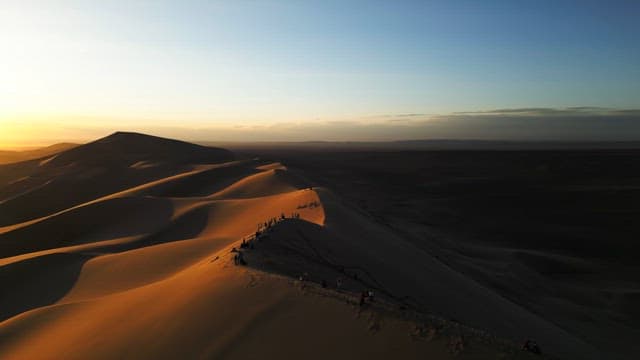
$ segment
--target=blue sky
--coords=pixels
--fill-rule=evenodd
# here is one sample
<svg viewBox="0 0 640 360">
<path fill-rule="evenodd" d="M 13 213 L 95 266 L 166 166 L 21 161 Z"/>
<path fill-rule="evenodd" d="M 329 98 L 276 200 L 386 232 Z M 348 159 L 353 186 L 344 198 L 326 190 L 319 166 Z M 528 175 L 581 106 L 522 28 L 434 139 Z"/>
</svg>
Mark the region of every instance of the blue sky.
<svg viewBox="0 0 640 360">
<path fill-rule="evenodd" d="M 290 123 L 357 121 L 368 124 L 376 117 L 398 114 L 424 114 L 424 118 L 461 112 L 511 108 L 560 108 L 590 106 L 618 109 L 640 108 L 640 1 L 277 1 L 21 1 L 0 5 L 0 43 L 6 63 L 0 71 L 0 124 L 7 130 L 0 142 L 53 127 L 71 129 L 73 134 L 125 126 L 135 129 L 176 128 L 192 129 L 262 126 Z"/>
</svg>

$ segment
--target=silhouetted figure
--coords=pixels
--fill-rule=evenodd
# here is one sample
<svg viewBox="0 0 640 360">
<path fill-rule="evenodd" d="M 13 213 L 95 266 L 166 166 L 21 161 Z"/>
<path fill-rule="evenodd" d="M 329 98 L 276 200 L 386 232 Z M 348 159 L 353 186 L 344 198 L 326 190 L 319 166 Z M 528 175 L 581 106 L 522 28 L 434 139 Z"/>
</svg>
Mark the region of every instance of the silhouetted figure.
<svg viewBox="0 0 640 360">
<path fill-rule="evenodd" d="M 537 343 L 534 341 L 532 345 L 531 350 L 532 353 L 540 355 L 541 353 L 541 351 Z"/>
<path fill-rule="evenodd" d="M 325 280 L 323 280 L 325 279 L 321 280 L 321 286 L 322 288 L 326 288 L 327 286 L 327 284 Z"/>
<path fill-rule="evenodd" d="M 338 277 L 336 281 L 336 286 L 338 290 L 340 290 L 342 286 L 343 282 L 341 277 Z"/>
<path fill-rule="evenodd" d="M 299 276 L 299 280 L 302 281 L 307 281 L 309 276 L 308 273 L 309 272 L 305 272 Z"/>
<path fill-rule="evenodd" d="M 522 350 L 530 352 L 536 354 L 540 355 L 541 351 L 538 345 L 535 341 L 528 339 L 527 339 L 523 345 Z"/>
<path fill-rule="evenodd" d="M 244 260 L 243 254 L 240 250 L 239 252 L 234 246 L 231 251 L 233 253 L 235 253 L 233 260 L 235 265 L 246 265 L 246 263 Z"/>
<path fill-rule="evenodd" d="M 245 260 L 242 252 L 238 252 L 234 257 L 234 264 L 237 265 L 245 265 L 247 264 Z"/>
<path fill-rule="evenodd" d="M 361 307 L 365 305 L 366 293 L 365 291 L 362 291 L 360 294 L 359 306 Z"/>
<path fill-rule="evenodd" d="M 451 337 L 449 345 L 450 347 L 450 351 L 455 355 L 457 355 L 464 351 L 464 339 L 462 335 L 458 335 L 460 336 Z"/>
</svg>

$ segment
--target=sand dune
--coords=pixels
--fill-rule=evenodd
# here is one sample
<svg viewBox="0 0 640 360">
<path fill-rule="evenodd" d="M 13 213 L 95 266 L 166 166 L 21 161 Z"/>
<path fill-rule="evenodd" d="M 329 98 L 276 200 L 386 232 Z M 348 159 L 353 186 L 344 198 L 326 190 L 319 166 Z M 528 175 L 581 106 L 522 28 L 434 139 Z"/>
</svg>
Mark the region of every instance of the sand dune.
<svg viewBox="0 0 640 360">
<path fill-rule="evenodd" d="M 313 188 L 281 164 L 254 160 L 233 161 L 232 153 L 136 134 L 120 133 L 62 153 L 44 164 L 29 162 L 0 168 L 0 179 L 28 176 L 20 186 L 6 182 L 0 188 L 0 268 L 0 358 L 14 359 L 161 358 L 213 358 L 217 359 L 278 358 L 433 358 L 536 358 L 515 348 L 514 344 L 529 336 L 538 339 L 549 353 L 566 358 L 598 358 L 594 350 L 587 344 L 454 271 L 336 198 L 328 189 Z M 375 289 L 377 302 L 360 309 L 357 294 L 362 289 Z M 249 266 L 234 265 L 233 257 L 244 239 L 251 239 L 251 248 L 241 250 Z M 279 219 L 258 239 L 252 239 L 258 227 L 271 219 Z M 306 272 L 309 279 L 303 283 L 294 279 Z M 338 277 L 344 283 L 336 290 Z"/>
<path fill-rule="evenodd" d="M 31 220 L 140 185 L 192 170 L 195 164 L 209 164 L 226 162 L 233 160 L 233 154 L 223 149 L 210 148 L 172 140 L 127 133 L 116 133 L 107 137 L 85 145 L 77 147 L 59 154 L 52 160 L 42 165 L 36 160 L 23 163 L 0 166 L 0 180 L 5 184 L 0 190 L 0 226 Z M 141 161 L 154 163 L 158 166 L 146 167 L 131 167 Z"/>
</svg>

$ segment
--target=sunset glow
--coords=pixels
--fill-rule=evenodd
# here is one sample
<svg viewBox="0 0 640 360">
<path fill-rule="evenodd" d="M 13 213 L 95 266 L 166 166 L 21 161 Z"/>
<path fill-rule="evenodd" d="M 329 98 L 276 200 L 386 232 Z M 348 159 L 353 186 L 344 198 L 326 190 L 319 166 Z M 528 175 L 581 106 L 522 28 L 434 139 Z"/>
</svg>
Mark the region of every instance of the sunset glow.
<svg viewBox="0 0 640 360">
<path fill-rule="evenodd" d="M 492 1 L 480 6 L 465 2 L 455 5 L 448 2 L 359 2 L 219 1 L 215 2 L 123 1 L 11 1 L 0 4 L 0 128 L 0 147 L 56 141 L 83 141 L 118 130 L 136 130 L 188 138 L 244 140 L 342 140 L 340 122 L 377 126 L 405 114 L 420 114 L 411 119 L 423 121 L 457 112 L 513 108 L 563 108 L 587 106 L 615 109 L 637 109 L 640 103 L 640 48 L 635 40 L 640 34 L 632 14 L 637 5 L 574 6 L 571 2 L 555 2 L 553 7 L 533 5 L 529 8 L 516 7 L 510 2 Z M 275 130 L 293 126 L 332 126 L 322 137 Z M 354 135 L 352 140 L 384 140 L 408 138 L 401 128 L 385 128 L 389 136 Z M 475 138 L 474 134 L 451 129 L 437 136 Z M 428 138 L 435 136 L 414 124 L 417 130 L 408 134 Z M 260 135 L 245 130 L 259 128 Z"/>
</svg>

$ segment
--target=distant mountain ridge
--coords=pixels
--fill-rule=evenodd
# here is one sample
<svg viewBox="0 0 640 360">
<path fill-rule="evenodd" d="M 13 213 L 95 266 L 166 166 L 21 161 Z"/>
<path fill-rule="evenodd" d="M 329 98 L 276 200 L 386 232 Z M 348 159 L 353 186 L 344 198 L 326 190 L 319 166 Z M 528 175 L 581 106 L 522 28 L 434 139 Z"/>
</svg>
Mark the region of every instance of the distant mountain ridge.
<svg viewBox="0 0 640 360">
<path fill-rule="evenodd" d="M 434 150 L 564 150 L 640 149 L 640 141 L 528 141 L 506 140 L 462 140 L 440 139 L 426 140 L 373 141 L 315 141 L 293 142 L 220 142 L 208 141 L 196 142 L 203 145 L 220 146 L 233 150 L 254 149 L 294 148 L 303 149 L 315 149 L 322 148 L 335 151 L 348 150 L 405 150 L 409 151 Z"/>
</svg>

